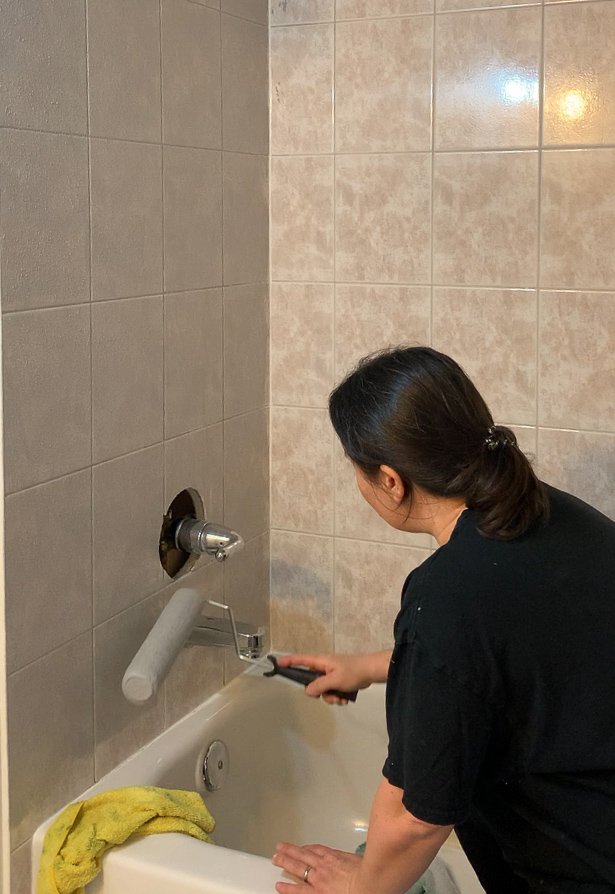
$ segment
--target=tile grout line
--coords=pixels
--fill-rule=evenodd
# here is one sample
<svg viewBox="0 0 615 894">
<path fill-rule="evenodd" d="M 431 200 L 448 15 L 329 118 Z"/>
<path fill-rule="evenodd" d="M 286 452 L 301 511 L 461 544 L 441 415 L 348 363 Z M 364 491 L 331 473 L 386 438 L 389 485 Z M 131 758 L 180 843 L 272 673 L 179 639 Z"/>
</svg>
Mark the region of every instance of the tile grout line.
<svg viewBox="0 0 615 894">
<path fill-rule="evenodd" d="M 536 294 L 536 313 L 535 382 L 535 442 L 534 455 L 537 469 L 540 463 L 539 450 L 540 394 L 540 355 L 541 318 L 542 230 L 543 174 L 544 119 L 546 86 L 545 61 L 545 41 L 546 7 L 545 0 L 543 0 L 541 11 L 540 59 L 539 86 L 538 131 L 539 152 L 538 157 L 537 233 Z"/>
<path fill-rule="evenodd" d="M 97 719 L 95 658 L 96 654 L 95 635 L 95 614 L 94 557 L 95 545 L 94 528 L 95 524 L 94 511 L 94 454 L 93 450 L 94 428 L 94 393 L 93 389 L 94 379 L 93 300 L 92 227 L 92 187 L 91 128 L 90 87 L 89 64 L 89 7 L 88 0 L 84 0 L 85 24 L 85 62 L 86 116 L 88 175 L 88 203 L 89 293 L 90 357 L 90 524 L 90 637 L 92 663 L 91 667 L 92 731 L 92 769 L 94 781 L 98 778 L 97 765 Z"/>
<path fill-rule="evenodd" d="M 430 305 L 429 328 L 429 344 L 433 347 L 434 339 L 434 299 L 435 295 L 434 282 L 435 233 L 434 229 L 435 217 L 435 148 L 436 126 L 436 41 L 437 37 L 436 28 L 435 0 L 433 0 L 432 53 L 431 102 L 431 160 L 430 183 L 430 200 L 431 204 L 430 213 Z"/>
<path fill-rule="evenodd" d="M 331 114 L 333 161 L 333 276 L 332 339 L 332 379 L 335 383 L 337 372 L 337 348 L 336 344 L 337 332 L 336 320 L 337 310 L 337 260 L 336 256 L 337 244 L 336 234 L 337 230 L 337 152 L 336 123 L 337 45 L 337 0 L 334 0 L 333 18 L 333 50 L 331 95 L 332 99 Z M 332 467 L 333 497 L 332 540 L 332 559 L 330 573 L 331 611 L 331 648 L 335 651 L 337 634 L 336 615 L 336 575 L 337 553 L 337 464 L 335 460 L 335 445 L 332 440 L 330 460 Z"/>
<path fill-rule="evenodd" d="M 165 254 L 165 169 L 164 146 L 164 96 L 163 73 L 163 33 L 162 0 L 159 0 L 158 6 L 159 32 L 159 67 L 160 89 L 160 156 L 161 172 L 160 184 L 161 190 L 161 264 L 162 330 L 162 460 L 163 510 L 167 508 L 166 447 L 167 425 L 166 388 L 166 336 L 167 310 L 166 287 Z M 165 679 L 159 689 L 162 698 L 163 730 L 168 726 L 167 686 Z"/>
</svg>

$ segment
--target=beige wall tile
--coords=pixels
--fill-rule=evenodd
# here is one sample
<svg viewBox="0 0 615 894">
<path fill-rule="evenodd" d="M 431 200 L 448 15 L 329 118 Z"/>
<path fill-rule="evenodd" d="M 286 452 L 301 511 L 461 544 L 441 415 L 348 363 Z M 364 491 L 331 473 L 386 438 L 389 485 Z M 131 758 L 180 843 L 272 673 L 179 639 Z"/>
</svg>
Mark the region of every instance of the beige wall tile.
<svg viewBox="0 0 615 894">
<path fill-rule="evenodd" d="M 89 219 L 88 196 L 88 156 L 86 139 L 61 135 L 6 130 L 0 132 L 0 224 L 3 240 L 2 275 L 2 306 L 5 311 L 89 301 Z"/>
<path fill-rule="evenodd" d="M 271 534 L 271 632 L 273 649 L 290 652 L 330 652 L 333 648 L 333 539 L 325 537 L 274 530 Z"/>
<path fill-rule="evenodd" d="M 133 0 L 129 4 L 122 0 L 88 0 L 88 68 L 90 115 L 90 131 L 93 136 L 111 137 L 122 139 L 161 141 L 160 20 L 159 0 Z"/>
<path fill-rule="evenodd" d="M 222 281 L 222 207 L 221 152 L 197 149 L 164 147 L 164 268 L 165 290 L 170 291 L 188 290 L 220 285 Z"/>
<path fill-rule="evenodd" d="M 223 145 L 226 150 L 264 154 L 268 152 L 269 136 L 268 95 L 268 36 L 266 27 L 238 18 L 222 15 L 222 109 Z M 246 6 L 245 0 L 238 0 Z"/>
<path fill-rule="evenodd" d="M 162 152 L 160 147 L 129 142 L 92 140 L 90 149 L 91 161 L 91 229 L 92 251 L 92 295 L 94 299 L 129 297 L 162 292 Z"/>
<path fill-rule="evenodd" d="M 333 530 L 333 454 L 333 433 L 326 410 L 298 408 L 273 407 L 271 413 L 272 437 L 271 462 L 271 527 L 294 530 L 310 533 L 330 534 Z"/>
<path fill-rule="evenodd" d="M 268 278 L 268 158 L 264 156 L 223 152 L 223 268 L 225 285 L 250 282 L 266 282 Z"/>
<path fill-rule="evenodd" d="M 543 153 L 542 170 L 541 283 L 544 288 L 563 289 L 575 289 L 614 288 L 615 277 L 615 149 L 556 150 Z"/>
<path fill-rule="evenodd" d="M 343 23 L 336 25 L 335 63 L 335 139 L 337 152 L 363 152 L 429 150 L 431 146 L 431 95 L 433 40 L 433 22 L 429 17 L 412 17 Z"/>
<path fill-rule="evenodd" d="M 269 397 L 268 320 L 269 303 L 267 286 L 262 284 L 235 286 L 224 289 L 224 414 L 226 418 L 267 406 Z"/>
<path fill-rule="evenodd" d="M 333 279 L 333 211 L 334 205 L 333 182 L 333 158 L 303 157 L 289 157 L 271 158 L 271 169 L 270 217 L 271 225 L 271 280 L 308 281 L 328 281 Z"/>
<path fill-rule="evenodd" d="M 6 594 L 7 670 L 11 672 L 35 660 L 90 628 L 92 618 L 91 476 L 90 469 L 7 497 L 5 502 L 6 522 Z M 32 550 L 25 548 L 26 544 L 36 544 L 36 561 L 32 560 Z"/>
<path fill-rule="evenodd" d="M 91 460 L 90 337 L 90 308 L 78 306 L 25 312 L 5 315 L 3 322 L 5 487 L 9 493 L 85 468 Z"/>
<path fill-rule="evenodd" d="M 538 442 L 538 470 L 541 478 L 550 484 L 574 494 L 615 520 L 615 492 L 612 485 L 615 478 L 615 435 L 590 432 L 566 431 L 540 428 Z"/>
<path fill-rule="evenodd" d="M 615 431 L 615 293 L 573 293 L 542 292 L 540 299 L 540 424 L 551 427 L 592 429 L 602 431 Z"/>
<path fill-rule="evenodd" d="M 224 514 L 223 523 L 241 534 L 246 541 L 266 532 L 269 526 L 269 439 L 267 410 L 261 409 L 224 421 Z"/>
<path fill-rule="evenodd" d="M 222 146 L 221 119 L 221 64 L 220 13 L 186 0 L 162 0 L 161 7 L 162 39 L 162 82 L 163 140 L 167 143 L 215 149 Z"/>
<path fill-rule="evenodd" d="M 615 30 L 615 6 L 609 2 L 575 3 L 548 7 L 545 13 L 545 89 L 544 144 L 591 144 L 612 143 L 615 139 L 615 47 L 612 37 Z"/>
<path fill-rule="evenodd" d="M 382 16 L 399 16 L 433 12 L 433 0 L 337 0 L 336 9 L 336 17 L 338 21 L 346 19 L 357 19 Z"/>
<path fill-rule="evenodd" d="M 533 5 L 539 4 L 541 0 L 436 0 L 436 12 L 484 8 L 495 8 L 504 6 Z"/>
<path fill-rule="evenodd" d="M 359 360 L 370 353 L 400 344 L 429 344 L 430 338 L 431 292 L 428 286 L 421 287 L 351 284 L 337 284 L 335 306 L 335 376 L 338 381 L 357 364 Z"/>
<path fill-rule="evenodd" d="M 165 441 L 165 510 L 179 492 L 187 488 L 196 489 L 202 499 L 206 518 L 218 523 L 223 517 L 223 425 L 221 423 Z"/>
<path fill-rule="evenodd" d="M 338 441 L 335 445 L 335 536 L 370 541 L 374 543 L 383 543 L 430 548 L 434 543 L 431 537 L 425 534 L 413 534 L 397 530 L 381 519 L 362 497 L 357 487 L 353 465 L 345 456 Z"/>
<path fill-rule="evenodd" d="M 333 285 L 318 284 L 272 283 L 270 296 L 271 328 L 270 346 L 271 354 L 271 399 L 273 404 L 326 408 L 328 396 L 333 384 L 333 320 L 334 292 Z"/>
<path fill-rule="evenodd" d="M 346 652 L 379 650 L 393 647 L 393 625 L 400 606 L 402 588 L 407 575 L 429 555 L 429 551 L 363 541 L 338 539 L 336 544 L 335 563 L 335 651 Z"/>
<path fill-rule="evenodd" d="M 439 284 L 462 284 L 519 287 L 536 286 L 537 264 L 538 169 L 538 152 L 502 152 L 436 155 L 434 178 L 434 281 Z"/>
<path fill-rule="evenodd" d="M 93 739 L 94 722 L 92 688 L 92 635 L 86 633 L 10 676 L 7 682 L 10 777 L 9 790 L 11 809 L 11 846 L 15 848 L 26 840 L 43 820 L 94 782 Z"/>
<path fill-rule="evenodd" d="M 164 357 L 165 379 L 165 437 L 172 437 L 220 421 L 223 417 L 223 312 L 222 291 L 217 289 L 165 295 L 165 353 Z M 199 383 L 198 388 L 192 387 L 193 383 Z"/>
<path fill-rule="evenodd" d="M 270 0 L 270 25 L 285 25 L 302 23 L 331 22 L 335 19 L 335 0 L 286 0 Z"/>
<path fill-rule="evenodd" d="M 281 28 L 272 30 L 270 36 L 271 76 L 271 154 L 289 154 L 324 153 L 333 151 L 333 98 L 334 24 L 319 25 Z"/>
<path fill-rule="evenodd" d="M 95 754 L 97 779 L 108 772 L 162 731 L 164 727 L 164 688 L 160 689 L 150 702 L 143 706 L 134 706 L 124 696 L 121 689 L 122 678 L 136 651 L 147 635 L 160 615 L 163 605 L 160 594 L 156 594 L 103 623 L 94 629 L 95 681 L 95 731 L 96 743 Z"/>
<path fill-rule="evenodd" d="M 0 90 L 0 124 L 4 126 L 21 127 L 85 134 L 87 125 L 85 18 L 85 6 L 72 0 L 7 0 L 3 4 L 3 22 L 0 31 L 0 57 L 3 63 L 2 86 Z"/>
<path fill-rule="evenodd" d="M 163 586 L 163 571 L 160 563 L 158 547 L 163 514 L 165 510 L 163 488 L 163 449 L 160 445 L 93 467 L 93 539 L 94 615 L 95 623 L 100 624 Z"/>
<path fill-rule="evenodd" d="M 433 316 L 433 346 L 452 357 L 463 367 L 483 396 L 495 418 L 513 423 L 531 425 L 536 421 L 536 385 L 537 297 L 534 290 L 516 291 L 453 289 L 435 288 L 434 293 Z"/>
<path fill-rule="evenodd" d="M 438 15 L 436 19 L 436 54 L 435 141 L 436 149 L 458 149 L 538 146 L 539 71 L 541 48 L 541 10 L 537 8 L 513 8 Z"/>
<path fill-rule="evenodd" d="M 163 436 L 163 301 L 161 297 L 154 297 L 101 302 L 92 307 L 92 444 L 93 462 L 101 462 L 160 441 Z"/>
<path fill-rule="evenodd" d="M 336 156 L 336 273 L 338 281 L 354 281 L 421 283 L 430 281 L 430 236 L 431 156 L 424 154 L 382 154 L 384 155 Z"/>
<path fill-rule="evenodd" d="M 222 0 L 221 5 L 222 11 L 265 25 L 268 20 L 268 0 Z"/>
</svg>

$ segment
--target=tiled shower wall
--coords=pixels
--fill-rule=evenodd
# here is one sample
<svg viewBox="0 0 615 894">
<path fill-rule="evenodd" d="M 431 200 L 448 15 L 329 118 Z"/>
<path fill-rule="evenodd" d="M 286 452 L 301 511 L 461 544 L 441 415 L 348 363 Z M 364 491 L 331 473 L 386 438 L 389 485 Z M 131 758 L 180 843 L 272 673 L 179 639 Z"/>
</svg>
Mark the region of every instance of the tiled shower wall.
<svg viewBox="0 0 615 894">
<path fill-rule="evenodd" d="M 201 491 L 209 518 L 232 525 L 246 537 L 246 549 L 224 567 L 211 564 L 193 573 L 188 583 L 234 604 L 241 619 L 268 624 L 268 190 L 267 1 L 260 0 L 0 0 L 2 205 L 2 295 L 4 355 L 8 681 L 12 894 L 29 891 L 28 840 L 36 824 L 219 687 L 237 668 L 216 650 L 186 649 L 151 706 L 131 707 L 119 691 L 123 671 L 176 586 L 164 575 L 157 554 L 162 515 L 175 493 L 189 485 Z"/>
<path fill-rule="evenodd" d="M 270 21 L 271 82 L 272 574 L 272 634 L 277 648 L 308 650 L 379 648 L 389 643 L 401 585 L 408 571 L 428 555 L 429 541 L 390 530 L 362 503 L 328 422 L 326 402 L 329 389 L 364 353 L 399 342 L 431 344 L 458 359 L 485 394 L 497 421 L 512 425 L 545 480 L 582 496 L 615 518 L 615 4 L 610 0 L 534 3 L 412 0 L 273 0 Z"/>
</svg>

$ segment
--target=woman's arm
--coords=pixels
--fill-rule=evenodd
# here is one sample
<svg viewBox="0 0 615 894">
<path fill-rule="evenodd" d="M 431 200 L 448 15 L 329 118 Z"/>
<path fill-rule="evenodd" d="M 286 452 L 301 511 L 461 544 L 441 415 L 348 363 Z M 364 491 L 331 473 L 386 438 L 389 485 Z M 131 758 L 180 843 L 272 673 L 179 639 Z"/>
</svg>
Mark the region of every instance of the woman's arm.
<svg viewBox="0 0 615 894">
<path fill-rule="evenodd" d="M 438 826 L 421 821 L 407 811 L 402 802 L 402 791 L 383 780 L 378 789 L 371 811 L 366 851 L 362 858 L 319 845 L 302 847 L 281 843 L 277 847 L 273 862 L 302 881 L 309 866 L 309 888 L 315 894 L 404 894 L 423 874 L 450 833 L 452 826 Z M 279 894 L 296 894 L 296 885 L 280 882 L 275 886 Z M 308 885 L 299 884 L 299 888 L 308 891 Z"/>
<path fill-rule="evenodd" d="M 364 654 L 343 654 L 321 655 L 293 654 L 280 657 L 277 662 L 282 666 L 301 665 L 325 673 L 306 687 L 306 693 L 313 697 L 319 697 L 329 690 L 348 691 L 363 689 L 376 682 L 386 682 L 391 655 L 391 650 Z M 327 701 L 341 701 L 333 696 L 326 696 Z"/>
</svg>

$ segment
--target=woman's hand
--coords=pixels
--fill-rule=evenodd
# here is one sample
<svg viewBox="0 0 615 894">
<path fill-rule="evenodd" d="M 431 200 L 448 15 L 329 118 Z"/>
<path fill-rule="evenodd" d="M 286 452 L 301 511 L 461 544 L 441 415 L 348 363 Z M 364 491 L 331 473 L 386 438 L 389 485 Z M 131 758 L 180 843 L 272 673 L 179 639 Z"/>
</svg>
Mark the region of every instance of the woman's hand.
<svg viewBox="0 0 615 894">
<path fill-rule="evenodd" d="M 330 704 L 347 704 L 347 700 L 326 693 L 330 690 L 349 692 L 366 688 L 374 682 L 385 682 L 391 653 L 387 651 L 382 653 L 316 655 L 298 654 L 282 656 L 278 660 L 279 666 L 300 665 L 322 672 L 323 676 L 319 677 L 306 687 L 306 694 L 316 698 L 321 697 Z"/>
<path fill-rule="evenodd" d="M 286 843 L 278 843 L 272 862 L 297 879 L 297 883 L 278 882 L 275 889 L 281 894 L 298 894 L 303 891 L 313 894 L 360 894 L 355 884 L 362 858 L 358 855 L 336 850 L 320 845 L 298 846 Z"/>
</svg>

